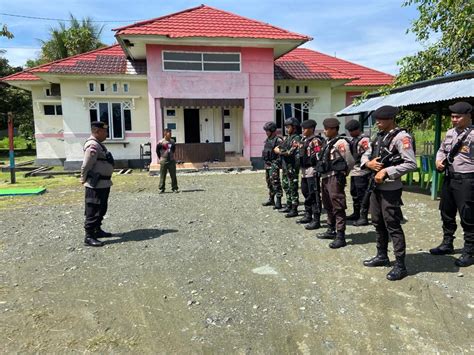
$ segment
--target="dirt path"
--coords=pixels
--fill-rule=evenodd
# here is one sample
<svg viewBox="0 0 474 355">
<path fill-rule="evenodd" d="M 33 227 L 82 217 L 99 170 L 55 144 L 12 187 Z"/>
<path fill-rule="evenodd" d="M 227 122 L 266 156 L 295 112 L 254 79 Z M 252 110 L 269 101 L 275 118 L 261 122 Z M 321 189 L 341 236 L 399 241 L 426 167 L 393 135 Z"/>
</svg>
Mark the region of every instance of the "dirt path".
<svg viewBox="0 0 474 355">
<path fill-rule="evenodd" d="M 157 179 L 141 175 L 118 177 L 111 196 L 109 215 L 103 227 L 117 234 L 104 248 L 93 249 L 82 246 L 83 224 L 82 189 L 76 185 L 66 190 L 53 190 L 41 197 L 30 198 L 27 205 L 1 211 L 0 260 L 0 352 L 52 353 L 63 352 L 169 353 L 316 354 L 323 352 L 364 353 L 470 353 L 474 352 L 472 332 L 474 328 L 474 268 L 460 269 L 453 265 L 454 256 L 434 257 L 426 251 L 439 242 L 440 226 L 437 204 L 424 195 L 404 192 L 404 213 L 409 221 L 404 227 L 407 238 L 407 263 L 411 276 L 400 282 L 390 282 L 385 279 L 386 268 L 369 269 L 362 266 L 361 261 L 375 253 L 375 235 L 370 227 L 348 227 L 348 247 L 332 251 L 324 241 L 315 238 L 315 232 L 307 231 L 260 203 L 266 198 L 262 173 L 181 176 L 179 180 L 183 193 L 158 195 Z M 461 239 L 455 239 L 456 247 L 461 248 Z"/>
</svg>

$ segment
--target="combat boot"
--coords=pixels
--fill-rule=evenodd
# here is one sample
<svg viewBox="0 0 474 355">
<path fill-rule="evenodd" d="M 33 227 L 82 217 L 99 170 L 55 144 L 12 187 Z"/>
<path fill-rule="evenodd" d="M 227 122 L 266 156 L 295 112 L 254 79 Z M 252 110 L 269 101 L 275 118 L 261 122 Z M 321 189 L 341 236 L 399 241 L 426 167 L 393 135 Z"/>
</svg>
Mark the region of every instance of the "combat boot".
<svg viewBox="0 0 474 355">
<path fill-rule="evenodd" d="M 266 202 L 262 203 L 262 206 L 274 206 L 275 202 L 274 204 L 274 196 L 269 196 L 269 198 Z"/>
<path fill-rule="evenodd" d="M 360 206 L 354 204 L 354 212 L 350 215 L 346 217 L 346 220 L 353 221 L 355 221 L 359 219 L 360 217 Z"/>
<path fill-rule="evenodd" d="M 320 219 L 320 215 L 319 213 L 315 213 L 311 222 L 305 226 L 305 229 L 309 230 L 313 230 L 321 228 Z"/>
<path fill-rule="evenodd" d="M 429 252 L 433 255 L 441 255 L 454 254 L 454 250 L 453 239 L 454 238 L 450 237 L 449 238 L 445 236 L 443 239 L 442 243 L 438 246 L 429 250 Z"/>
<path fill-rule="evenodd" d="M 400 280 L 408 276 L 408 272 L 405 266 L 405 257 L 403 256 L 398 256 L 397 255 L 395 264 L 392 270 L 387 274 L 386 278 L 391 281 L 395 281 Z"/>
<path fill-rule="evenodd" d="M 337 249 L 343 247 L 345 247 L 347 244 L 345 238 L 345 232 L 343 231 L 338 231 L 336 235 L 335 240 L 329 244 L 329 247 L 333 249 Z"/>
<path fill-rule="evenodd" d="M 96 239 L 97 238 L 109 238 L 113 236 L 113 234 L 112 233 L 103 231 L 100 227 L 99 228 L 95 230 Z"/>
<path fill-rule="evenodd" d="M 86 231 L 84 242 L 85 245 L 95 247 L 100 247 L 104 245 L 104 243 L 98 240 L 96 235 L 95 232 L 90 231 Z"/>
<path fill-rule="evenodd" d="M 274 209 L 278 210 L 282 209 L 281 198 L 281 196 L 277 196 L 275 202 L 275 204 L 273 208 Z"/>
<path fill-rule="evenodd" d="M 319 239 L 334 239 L 336 236 L 336 232 L 334 227 L 330 226 L 329 226 L 327 230 L 324 233 L 317 235 L 318 240 Z"/>
<path fill-rule="evenodd" d="M 474 264 L 474 256 L 463 252 L 463 254 L 455 261 L 455 265 L 459 267 L 466 267 L 470 266 Z"/>
<path fill-rule="evenodd" d="M 365 226 L 369 224 L 368 219 L 368 210 L 364 209 L 361 209 L 359 219 L 355 220 L 353 224 L 355 226 Z"/>
<path fill-rule="evenodd" d="M 287 203 L 283 208 L 282 208 L 278 210 L 279 212 L 284 213 L 289 213 L 291 209 L 291 203 L 288 203 L 288 200 Z"/>
<path fill-rule="evenodd" d="M 298 215 L 298 210 L 297 212 L 298 205 L 292 205 L 290 210 L 285 216 L 286 218 L 290 218 L 297 217 Z"/>
<path fill-rule="evenodd" d="M 374 257 L 363 261 L 363 265 L 369 267 L 371 267 L 390 266 L 390 261 L 388 257 L 387 252 L 386 250 L 383 251 L 379 249 L 378 248 L 377 255 Z"/>
<path fill-rule="evenodd" d="M 306 210 L 304 215 L 303 218 L 300 219 L 295 222 L 299 224 L 304 224 L 308 223 L 312 221 L 312 217 L 311 210 Z"/>
</svg>

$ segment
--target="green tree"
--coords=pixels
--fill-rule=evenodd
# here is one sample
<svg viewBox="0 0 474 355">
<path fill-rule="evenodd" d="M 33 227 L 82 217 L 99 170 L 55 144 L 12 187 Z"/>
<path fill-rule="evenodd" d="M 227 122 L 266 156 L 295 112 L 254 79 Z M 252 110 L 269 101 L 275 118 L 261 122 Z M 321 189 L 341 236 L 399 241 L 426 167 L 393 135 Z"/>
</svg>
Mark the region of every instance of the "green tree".
<svg viewBox="0 0 474 355">
<path fill-rule="evenodd" d="M 8 37 L 6 38 L 11 39 L 15 36 L 8 30 L 7 25 L 3 24 L 0 24 L 1 27 L 0 32 L 0 37 Z"/>
<path fill-rule="evenodd" d="M 401 69 L 395 80 L 395 87 L 450 74 L 474 69 L 474 2 L 470 0 L 405 0 L 403 6 L 416 6 L 419 13 L 419 18 L 415 20 L 407 31 L 413 33 L 418 41 L 423 44 L 424 49 L 413 55 L 402 58 L 398 63 Z"/>
</svg>

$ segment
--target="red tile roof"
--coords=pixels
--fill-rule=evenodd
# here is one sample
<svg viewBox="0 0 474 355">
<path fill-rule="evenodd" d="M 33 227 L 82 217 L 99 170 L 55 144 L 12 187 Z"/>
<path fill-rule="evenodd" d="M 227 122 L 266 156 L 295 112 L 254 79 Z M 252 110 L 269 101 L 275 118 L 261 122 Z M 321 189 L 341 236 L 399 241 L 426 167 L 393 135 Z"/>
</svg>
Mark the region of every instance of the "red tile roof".
<svg viewBox="0 0 474 355">
<path fill-rule="evenodd" d="M 119 44 L 110 46 L 102 48 L 92 51 L 49 63 L 8 76 L 0 79 L 4 81 L 42 80 L 34 73 L 80 74 L 146 74 L 146 66 L 144 62 L 137 61 L 133 62 L 127 60 L 123 51 Z"/>
<path fill-rule="evenodd" d="M 114 29 L 117 31 L 116 35 L 151 35 L 166 36 L 172 38 L 195 37 L 204 37 L 213 38 L 217 37 L 234 38 L 255 38 L 281 40 L 296 40 L 307 41 L 312 39 L 307 36 L 287 31 L 269 24 L 247 18 L 228 12 L 205 5 L 200 6 L 165 16 L 145 21 L 140 22 L 127 26 Z"/>
<path fill-rule="evenodd" d="M 375 86 L 386 85 L 392 83 L 394 76 L 334 57 L 312 50 L 304 48 L 298 48 L 281 57 L 275 61 L 275 79 L 279 80 L 286 79 L 300 80 L 315 79 L 353 79 L 349 82 L 344 86 Z"/>
</svg>

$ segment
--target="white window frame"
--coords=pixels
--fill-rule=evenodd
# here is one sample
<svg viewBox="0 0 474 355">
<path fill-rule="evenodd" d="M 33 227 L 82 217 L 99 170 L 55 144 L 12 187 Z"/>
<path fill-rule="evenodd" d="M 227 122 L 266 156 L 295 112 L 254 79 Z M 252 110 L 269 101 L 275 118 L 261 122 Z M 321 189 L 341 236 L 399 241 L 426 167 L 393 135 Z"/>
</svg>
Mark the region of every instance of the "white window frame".
<svg viewBox="0 0 474 355">
<path fill-rule="evenodd" d="M 98 88 L 98 92 L 104 93 L 107 92 L 107 83 L 103 82 L 99 82 Z M 103 85 L 104 86 L 104 90 L 101 90 L 101 86 Z"/>
<path fill-rule="evenodd" d="M 112 82 L 111 87 L 111 91 L 114 93 L 118 93 L 119 91 L 119 83 L 117 82 Z"/>
<path fill-rule="evenodd" d="M 57 106 L 61 106 L 61 113 L 62 111 L 62 105 L 60 104 L 47 103 L 43 104 L 43 110 L 42 112 L 43 116 L 62 116 L 63 114 L 64 113 L 58 114 L 57 111 Z M 54 108 L 54 115 L 49 115 L 45 114 L 45 106 L 53 106 Z"/>
<path fill-rule="evenodd" d="M 51 89 L 50 87 L 46 87 L 45 89 L 44 87 L 45 95 L 46 97 L 50 97 L 52 96 Z"/>
<path fill-rule="evenodd" d="M 127 82 L 123 82 L 122 85 L 122 89 L 123 93 L 129 93 L 130 91 L 130 84 Z M 127 90 L 125 90 L 125 87 L 127 87 Z"/>
<path fill-rule="evenodd" d="M 208 52 L 186 51 L 172 51 L 166 50 L 161 52 L 162 58 L 162 71 L 171 72 L 195 72 L 218 73 L 240 73 L 242 70 L 242 60 L 240 52 Z M 164 57 L 165 53 L 184 53 L 201 54 L 201 61 L 170 60 L 166 60 L 166 62 L 171 62 L 194 63 L 201 63 L 201 70 L 191 70 L 169 69 L 165 69 L 165 61 Z M 239 58 L 238 62 L 232 62 L 210 61 L 204 61 L 204 54 L 238 54 Z M 239 71 L 229 70 L 204 70 L 204 63 L 223 64 L 239 64 Z"/>
<path fill-rule="evenodd" d="M 87 85 L 88 92 L 95 92 L 96 90 L 96 83 L 94 82 L 88 82 Z M 93 90 L 90 90 L 90 85 L 92 84 L 93 86 Z"/>
<path fill-rule="evenodd" d="M 89 109 L 89 120 L 90 118 L 90 110 L 96 110 L 97 112 L 96 116 L 98 120 L 100 120 L 99 109 L 101 104 L 108 104 L 108 123 L 109 127 L 107 140 L 112 141 L 120 141 L 125 139 L 125 133 L 133 131 L 133 123 L 132 126 L 132 130 L 125 130 L 125 118 L 124 111 L 129 109 L 130 113 L 130 118 L 132 121 L 132 106 L 129 100 L 123 101 L 112 100 L 110 101 L 101 101 L 91 100 L 88 105 Z M 121 104 L 121 119 L 122 137 L 114 137 L 113 124 L 113 116 L 112 105 L 115 104 Z"/>
</svg>

